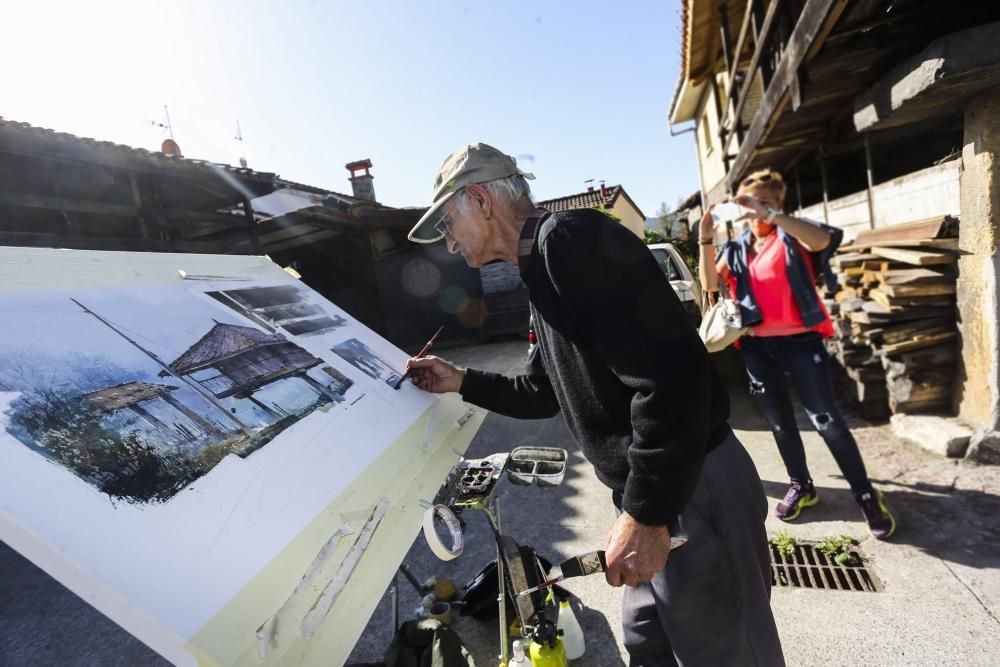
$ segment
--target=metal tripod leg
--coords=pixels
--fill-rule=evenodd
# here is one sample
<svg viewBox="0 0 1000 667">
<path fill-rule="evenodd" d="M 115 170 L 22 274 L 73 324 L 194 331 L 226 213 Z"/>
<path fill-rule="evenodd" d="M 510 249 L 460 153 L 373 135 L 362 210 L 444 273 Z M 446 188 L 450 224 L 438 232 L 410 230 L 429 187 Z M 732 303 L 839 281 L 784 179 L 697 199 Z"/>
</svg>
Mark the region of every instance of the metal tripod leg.
<svg viewBox="0 0 1000 667">
<path fill-rule="evenodd" d="M 398 570 L 394 575 L 390 589 L 391 593 L 391 600 L 393 612 L 393 629 L 394 627 L 393 637 L 398 631 L 400 626 L 399 621 L 400 617 L 399 612 L 399 598 L 398 575 Z"/>
<path fill-rule="evenodd" d="M 498 596 L 500 631 L 500 664 L 506 667 L 509 660 L 509 651 L 508 646 L 509 642 L 508 625 L 506 615 L 506 571 L 502 549 L 500 545 L 500 527 L 499 500 L 493 496 L 484 511 L 497 544 L 497 554 Z"/>
<path fill-rule="evenodd" d="M 420 583 L 409 567 L 405 564 L 400 564 L 398 571 L 403 573 L 406 578 L 414 588 L 418 595 L 422 596 L 428 593 L 423 584 Z"/>
<path fill-rule="evenodd" d="M 417 579 L 410 568 L 405 564 L 400 564 L 393 577 L 392 583 L 390 587 L 391 601 L 393 612 L 393 625 L 394 631 L 398 631 L 400 626 L 399 599 L 400 595 L 399 590 L 399 573 L 402 572 L 419 596 L 423 596 L 426 592 L 425 588 Z"/>
</svg>

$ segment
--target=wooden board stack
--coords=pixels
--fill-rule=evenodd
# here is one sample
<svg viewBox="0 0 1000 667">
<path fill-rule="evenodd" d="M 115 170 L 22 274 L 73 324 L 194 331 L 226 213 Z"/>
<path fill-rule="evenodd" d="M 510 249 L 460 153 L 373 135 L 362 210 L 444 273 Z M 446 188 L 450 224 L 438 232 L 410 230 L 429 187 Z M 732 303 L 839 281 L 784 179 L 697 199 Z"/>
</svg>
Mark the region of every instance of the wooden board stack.
<svg viewBox="0 0 1000 667">
<path fill-rule="evenodd" d="M 852 404 L 867 418 L 885 417 L 888 413 L 925 413 L 949 411 L 956 361 L 956 264 L 958 256 L 958 220 L 946 216 L 861 232 L 852 244 L 842 247 L 830 262 L 840 279 L 840 290 L 827 302 L 838 332 L 827 344 L 846 374 L 844 388 Z"/>
</svg>

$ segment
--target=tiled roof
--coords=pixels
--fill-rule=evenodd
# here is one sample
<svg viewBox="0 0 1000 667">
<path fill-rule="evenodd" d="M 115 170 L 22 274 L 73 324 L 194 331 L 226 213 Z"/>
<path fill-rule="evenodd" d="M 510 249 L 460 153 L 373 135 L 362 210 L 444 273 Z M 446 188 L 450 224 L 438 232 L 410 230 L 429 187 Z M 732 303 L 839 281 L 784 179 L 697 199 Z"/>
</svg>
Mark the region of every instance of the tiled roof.
<svg viewBox="0 0 1000 667">
<path fill-rule="evenodd" d="M 134 381 L 117 385 L 85 394 L 84 397 L 97 409 L 110 412 L 126 407 L 132 406 L 178 389 L 176 386 L 156 384 L 139 381 Z"/>
<path fill-rule="evenodd" d="M 623 189 L 620 185 L 606 186 L 606 196 L 602 199 L 599 188 L 576 194 L 559 198 L 538 202 L 539 206 L 553 212 L 582 208 L 592 208 L 611 207 Z"/>
<path fill-rule="evenodd" d="M 602 198 L 599 188 L 574 195 L 538 202 L 538 206 L 542 207 L 550 211 L 555 212 L 579 208 L 600 208 L 605 207 L 610 208 L 614 206 L 619 197 L 624 197 L 635 210 L 640 218 L 646 217 L 620 184 L 605 187 L 606 195 Z"/>
<path fill-rule="evenodd" d="M 286 187 L 291 189 L 323 195 L 331 195 L 348 203 L 365 203 L 384 207 L 383 205 L 365 199 L 361 199 L 353 196 L 319 187 L 296 182 L 279 177 L 274 180 L 277 187 Z"/>
<path fill-rule="evenodd" d="M 689 2 L 692 0 L 680 0 L 681 6 L 680 29 L 680 45 L 681 49 L 680 60 L 680 73 L 679 75 L 682 80 L 686 77 L 687 69 L 688 43 L 687 43 L 689 31 L 688 27 L 689 13 Z"/>
<path fill-rule="evenodd" d="M 279 334 L 267 334 L 251 327 L 230 324 L 216 323 L 214 327 L 170 365 L 171 370 L 181 374 L 204 367 L 223 359 L 263 346 L 279 343 L 287 342 L 285 338 Z"/>
<path fill-rule="evenodd" d="M 65 133 L 20 122 L 0 118 L 0 146 L 14 150 L 22 149 L 33 154 L 39 151 L 29 149 L 41 143 L 47 147 L 46 152 L 58 152 L 60 148 L 69 151 L 76 149 L 90 149 L 96 155 L 102 155 L 124 161 L 133 167 L 152 167 L 169 171 L 225 172 L 248 180 L 272 183 L 275 174 L 196 159 L 167 157 L 162 153 Z"/>
<path fill-rule="evenodd" d="M 701 195 L 700 191 L 695 191 L 678 205 L 676 210 L 688 210 L 700 205 L 701 203 Z"/>
</svg>

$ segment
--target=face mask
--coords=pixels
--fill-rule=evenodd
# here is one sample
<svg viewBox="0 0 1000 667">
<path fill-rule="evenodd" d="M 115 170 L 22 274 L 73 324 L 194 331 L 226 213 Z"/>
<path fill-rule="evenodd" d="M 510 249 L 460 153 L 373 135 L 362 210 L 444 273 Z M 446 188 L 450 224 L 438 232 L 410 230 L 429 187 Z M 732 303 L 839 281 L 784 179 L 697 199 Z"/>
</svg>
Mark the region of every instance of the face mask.
<svg viewBox="0 0 1000 667">
<path fill-rule="evenodd" d="M 770 234 L 774 229 L 775 225 L 770 223 L 753 221 L 752 223 L 754 234 L 759 238 L 763 238 Z"/>
</svg>

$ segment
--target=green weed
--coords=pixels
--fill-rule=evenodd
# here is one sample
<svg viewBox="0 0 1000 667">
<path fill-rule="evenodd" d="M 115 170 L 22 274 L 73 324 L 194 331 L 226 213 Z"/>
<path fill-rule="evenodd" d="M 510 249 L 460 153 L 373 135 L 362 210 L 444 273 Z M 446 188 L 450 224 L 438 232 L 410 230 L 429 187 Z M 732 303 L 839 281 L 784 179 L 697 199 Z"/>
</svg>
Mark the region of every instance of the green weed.
<svg viewBox="0 0 1000 667">
<path fill-rule="evenodd" d="M 780 531 L 775 537 L 771 539 L 771 543 L 775 546 L 780 554 L 787 556 L 793 555 L 798 541 L 790 534 L 786 531 Z"/>
</svg>

